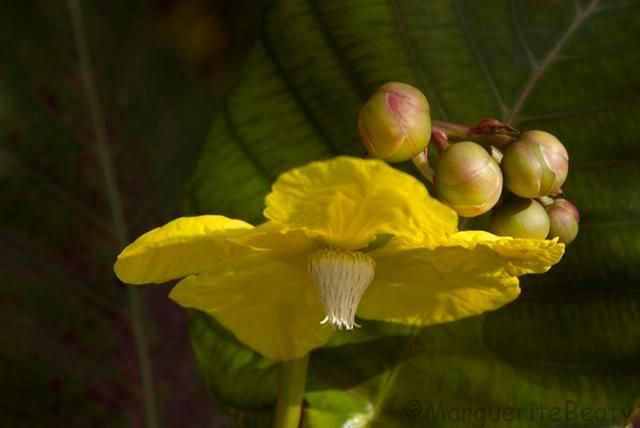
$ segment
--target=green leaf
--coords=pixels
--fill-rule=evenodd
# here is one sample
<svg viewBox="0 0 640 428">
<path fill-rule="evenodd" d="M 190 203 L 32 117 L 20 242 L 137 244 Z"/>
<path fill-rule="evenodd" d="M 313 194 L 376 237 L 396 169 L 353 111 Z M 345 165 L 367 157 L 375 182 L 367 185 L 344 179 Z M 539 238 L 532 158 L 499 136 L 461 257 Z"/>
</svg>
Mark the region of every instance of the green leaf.
<svg viewBox="0 0 640 428">
<path fill-rule="evenodd" d="M 376 86 L 391 80 L 414 84 L 428 94 L 434 118 L 472 124 L 485 117 L 501 118 L 521 129 L 544 129 L 558 136 L 571 154 L 571 170 L 564 191 L 582 212 L 581 231 L 560 265 L 547 274 L 523 279 L 523 294 L 517 301 L 498 311 L 454 323 L 423 329 L 410 336 L 390 328 L 365 340 L 335 339 L 341 342 L 312 353 L 303 426 L 483 426 L 478 422 L 455 415 L 466 407 L 479 414 L 490 409 L 523 409 L 516 418 L 502 413 L 497 421 L 486 421 L 485 426 L 609 426 L 622 423 L 640 394 L 640 288 L 640 240 L 639 141 L 640 94 L 636 77 L 640 56 L 640 2 L 627 0 L 553 1 L 397 0 L 287 0 L 264 9 L 259 39 L 237 84 L 223 100 L 192 183 L 188 209 L 194 212 L 215 212 L 260 223 L 264 197 L 278 173 L 309 161 L 341 154 L 362 155 L 355 124 L 359 108 Z M 228 397 L 226 386 L 239 373 L 258 369 L 260 360 L 222 374 L 218 371 L 216 354 L 200 357 L 200 365 L 215 396 L 244 416 L 273 401 L 275 385 L 257 399 L 248 393 L 254 387 L 249 377 L 239 377 Z M 243 359 L 247 350 L 238 343 L 224 354 L 225 367 L 238 367 L 233 352 Z M 213 337 L 193 336 L 194 348 L 204 355 Z M 217 347 L 228 346 L 218 327 L 210 328 Z M 604 415 L 587 412 L 616 405 L 618 412 Z M 440 419 L 428 413 L 439 406 L 449 413 Z M 237 407 L 233 398 L 247 390 L 246 399 Z"/>
</svg>

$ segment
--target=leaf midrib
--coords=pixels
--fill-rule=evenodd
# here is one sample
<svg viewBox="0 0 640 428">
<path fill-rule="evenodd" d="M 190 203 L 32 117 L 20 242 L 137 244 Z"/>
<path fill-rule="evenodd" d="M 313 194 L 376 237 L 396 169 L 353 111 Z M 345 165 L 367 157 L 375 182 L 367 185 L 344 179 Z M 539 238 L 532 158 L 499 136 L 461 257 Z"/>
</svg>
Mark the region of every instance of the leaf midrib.
<svg viewBox="0 0 640 428">
<path fill-rule="evenodd" d="M 551 48 L 546 54 L 541 62 L 533 67 L 525 83 L 519 91 L 515 102 L 513 106 L 503 117 L 503 121 L 510 124 L 515 124 L 518 120 L 521 113 L 526 103 L 536 86 L 541 80 L 549 67 L 555 62 L 562 50 L 576 30 L 596 12 L 600 0 L 592 0 L 590 4 L 584 9 L 576 9 L 576 15 L 570 24 Z"/>
</svg>

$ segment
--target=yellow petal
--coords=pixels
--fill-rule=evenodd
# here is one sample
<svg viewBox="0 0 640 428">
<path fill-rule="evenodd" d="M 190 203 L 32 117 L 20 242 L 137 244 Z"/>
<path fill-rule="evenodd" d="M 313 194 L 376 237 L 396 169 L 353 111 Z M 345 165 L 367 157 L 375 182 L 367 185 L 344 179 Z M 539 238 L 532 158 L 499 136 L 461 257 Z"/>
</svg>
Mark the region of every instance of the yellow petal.
<svg viewBox="0 0 640 428">
<path fill-rule="evenodd" d="M 399 236 L 417 245 L 432 246 L 446 239 L 447 235 L 456 232 L 457 216 L 452 210 L 430 196 L 424 186 L 413 177 L 397 170 L 379 160 L 368 160 L 346 157 L 339 157 L 332 160 L 315 162 L 282 174 L 274 184 L 272 193 L 267 197 L 264 216 L 289 228 L 304 230 L 309 236 L 318 237 L 327 245 L 351 250 L 363 248 L 381 234 Z"/>
<path fill-rule="evenodd" d="M 531 273 L 543 273 L 547 271 L 563 257 L 565 245 L 559 242 L 557 237 L 552 240 L 524 239 L 507 237 L 500 237 L 484 231 L 464 231 L 451 235 L 444 245 L 449 246 L 457 246 L 473 250 L 479 246 L 490 249 L 502 260 L 506 273 L 519 276 Z"/>
<path fill-rule="evenodd" d="M 301 230 L 288 230 L 281 225 L 271 222 L 266 222 L 243 234 L 229 238 L 228 240 L 253 249 L 272 250 L 280 254 L 298 254 L 304 252 L 308 253 L 318 248 L 318 244 L 312 240 Z"/>
<path fill-rule="evenodd" d="M 562 257 L 564 246 L 556 241 L 528 240 L 495 237 L 487 233 L 474 231 L 456 233 L 446 245 L 434 249 L 416 248 L 407 248 L 405 244 L 396 241 L 371 254 L 376 261 L 376 272 L 374 280 L 362 299 L 358 314 L 363 317 L 422 326 L 432 324 L 451 321 L 496 309 L 516 298 L 520 291 L 517 275 L 546 271 Z"/>
<path fill-rule="evenodd" d="M 234 255 L 242 247 L 224 239 L 251 231 L 253 226 L 242 221 L 213 215 L 179 218 L 146 233 L 124 249 L 118 257 L 114 267 L 115 272 L 119 279 L 126 283 L 132 284 L 159 283 L 193 274 L 202 272 L 218 261 Z"/>
<path fill-rule="evenodd" d="M 319 324 L 324 317 L 324 310 L 307 272 L 307 254 L 290 255 L 286 257 L 272 251 L 256 250 L 231 261 L 218 264 L 215 268 L 205 273 L 184 279 L 172 291 L 170 297 L 183 306 L 198 309 L 213 316 L 242 342 L 266 357 L 276 360 L 288 360 L 302 357 L 312 350 L 325 344 L 333 331 L 329 326 Z"/>
</svg>

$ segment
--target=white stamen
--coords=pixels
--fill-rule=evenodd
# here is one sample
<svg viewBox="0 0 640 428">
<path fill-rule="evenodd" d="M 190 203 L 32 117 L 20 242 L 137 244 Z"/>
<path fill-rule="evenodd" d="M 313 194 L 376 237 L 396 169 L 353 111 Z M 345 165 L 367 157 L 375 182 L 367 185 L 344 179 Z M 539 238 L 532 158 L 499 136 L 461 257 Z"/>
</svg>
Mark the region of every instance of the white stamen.
<svg viewBox="0 0 640 428">
<path fill-rule="evenodd" d="M 322 249 L 311 255 L 309 262 L 309 272 L 318 291 L 325 309 L 326 317 L 322 320 L 321 325 L 329 322 L 335 327 L 350 330 L 359 325 L 355 323 L 355 316 L 358 305 L 365 291 L 373 279 L 375 270 L 375 261 L 365 253 L 345 250 L 331 249 Z"/>
</svg>

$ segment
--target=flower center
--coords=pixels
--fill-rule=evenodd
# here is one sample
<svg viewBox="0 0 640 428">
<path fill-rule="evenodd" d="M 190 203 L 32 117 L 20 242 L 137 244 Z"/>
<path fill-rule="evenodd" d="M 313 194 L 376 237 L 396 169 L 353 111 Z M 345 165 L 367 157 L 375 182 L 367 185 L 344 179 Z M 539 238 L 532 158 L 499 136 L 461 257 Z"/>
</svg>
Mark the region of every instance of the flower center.
<svg viewBox="0 0 640 428">
<path fill-rule="evenodd" d="M 321 249 L 310 256 L 309 263 L 309 273 L 318 291 L 325 309 L 326 317 L 320 322 L 323 324 L 329 322 L 336 327 L 350 330 L 359 325 L 355 324 L 355 316 L 358 305 L 365 291 L 373 279 L 375 270 L 375 261 L 365 253 L 338 249 Z"/>
</svg>

